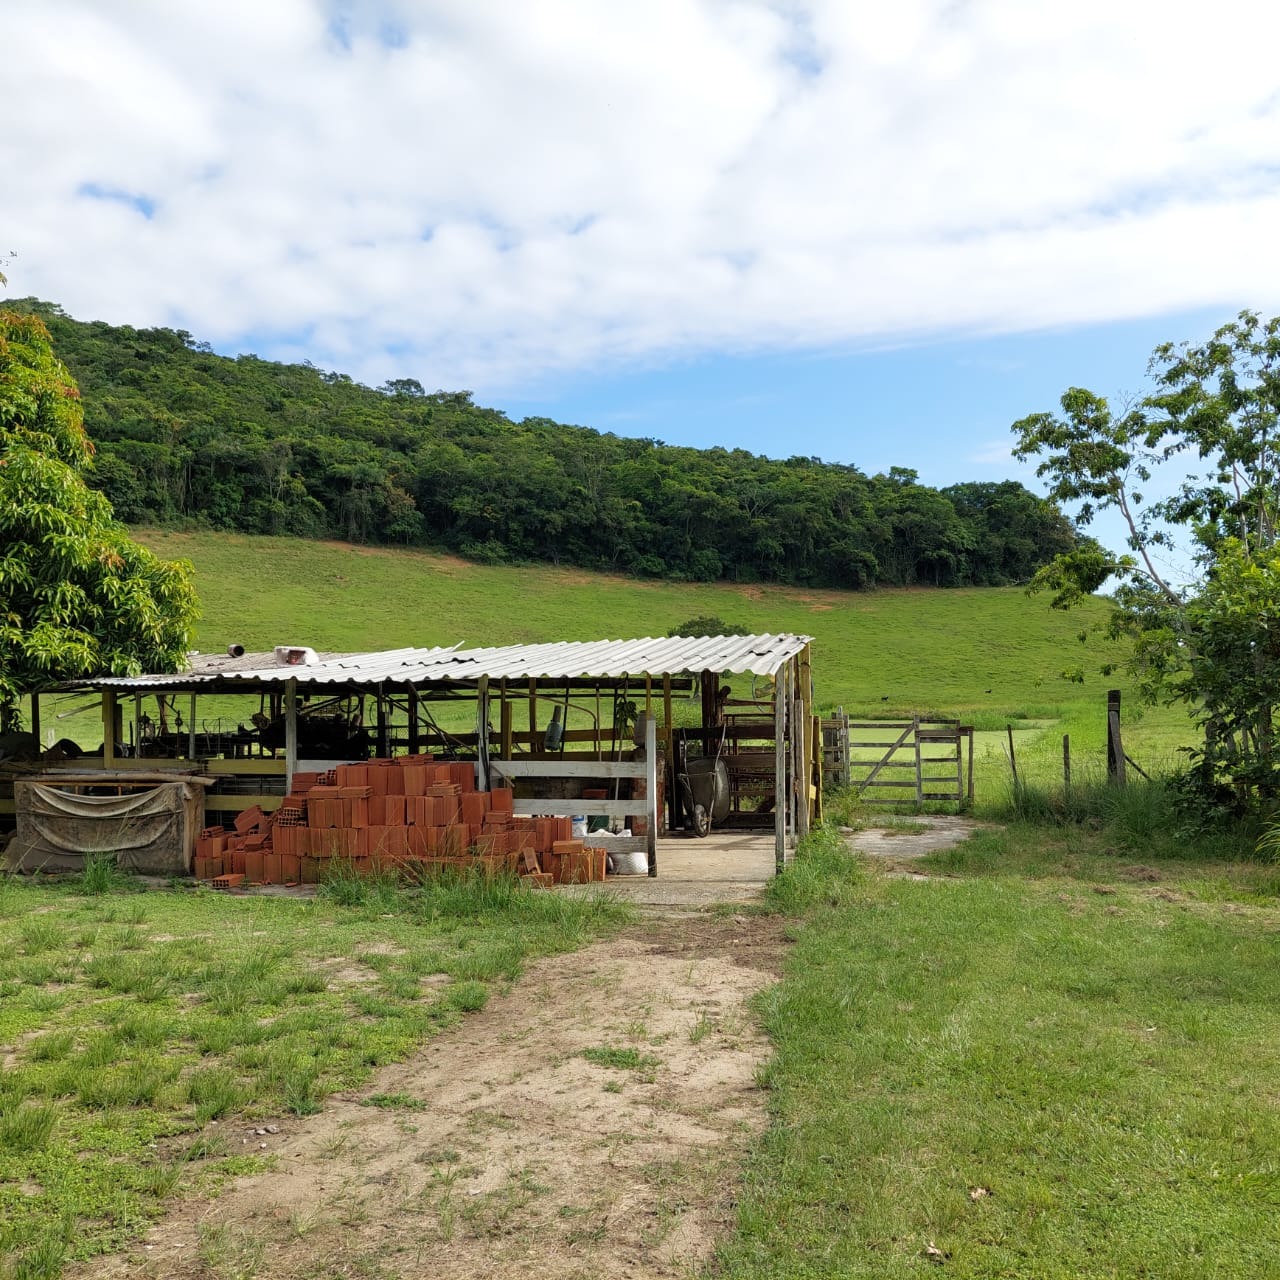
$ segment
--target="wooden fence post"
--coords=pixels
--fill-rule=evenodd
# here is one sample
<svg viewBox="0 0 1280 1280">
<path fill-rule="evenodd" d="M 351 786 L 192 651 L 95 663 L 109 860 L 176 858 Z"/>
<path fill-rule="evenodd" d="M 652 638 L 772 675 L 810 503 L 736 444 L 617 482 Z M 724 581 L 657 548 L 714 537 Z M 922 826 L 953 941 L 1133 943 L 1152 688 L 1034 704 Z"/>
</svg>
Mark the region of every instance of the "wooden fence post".
<svg viewBox="0 0 1280 1280">
<path fill-rule="evenodd" d="M 1120 710 L 1121 704 L 1121 690 L 1109 690 L 1107 697 L 1107 764 L 1109 780 L 1118 785 L 1125 785 L 1127 781 L 1124 752 L 1122 743 Z"/>
<path fill-rule="evenodd" d="M 1008 748 L 1013 780 L 1015 787 L 1018 785 L 1018 779 L 1013 732 L 1011 724 L 1007 724 Z"/>
<path fill-rule="evenodd" d="M 1062 740 L 1064 783 L 1064 790 L 1069 791 L 1071 787 L 1071 769 L 1070 746 L 1069 734 L 1064 734 Z"/>
</svg>

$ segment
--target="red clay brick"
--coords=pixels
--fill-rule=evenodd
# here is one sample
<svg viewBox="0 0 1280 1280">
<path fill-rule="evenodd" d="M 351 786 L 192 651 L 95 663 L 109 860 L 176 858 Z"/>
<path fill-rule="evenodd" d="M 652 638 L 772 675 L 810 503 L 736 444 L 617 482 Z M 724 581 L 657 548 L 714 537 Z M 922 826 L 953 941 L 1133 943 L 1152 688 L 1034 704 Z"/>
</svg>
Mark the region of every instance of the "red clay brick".
<svg viewBox="0 0 1280 1280">
<path fill-rule="evenodd" d="M 252 830 L 265 820 L 265 815 L 258 805 L 254 805 L 238 813 L 233 821 L 238 834 L 244 834 Z"/>
</svg>

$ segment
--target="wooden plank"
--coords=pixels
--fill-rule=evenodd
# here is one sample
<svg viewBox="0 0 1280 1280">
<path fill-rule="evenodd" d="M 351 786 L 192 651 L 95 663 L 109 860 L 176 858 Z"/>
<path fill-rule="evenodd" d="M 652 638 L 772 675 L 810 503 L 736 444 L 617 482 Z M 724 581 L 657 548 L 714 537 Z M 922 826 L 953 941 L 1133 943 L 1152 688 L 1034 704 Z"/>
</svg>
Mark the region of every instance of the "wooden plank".
<svg viewBox="0 0 1280 1280">
<path fill-rule="evenodd" d="M 645 778 L 647 761 L 579 761 L 567 759 L 561 760 L 490 760 L 490 770 L 509 778 L 533 777 L 542 778 L 572 777 L 577 778 Z"/>
<path fill-rule="evenodd" d="M 634 813 L 637 807 L 637 801 L 633 799 L 623 800 L 586 800 L 579 798 L 571 800 L 539 799 L 514 801 L 513 813 L 523 816 L 566 816 L 601 815 L 610 817 L 625 818 Z"/>
</svg>

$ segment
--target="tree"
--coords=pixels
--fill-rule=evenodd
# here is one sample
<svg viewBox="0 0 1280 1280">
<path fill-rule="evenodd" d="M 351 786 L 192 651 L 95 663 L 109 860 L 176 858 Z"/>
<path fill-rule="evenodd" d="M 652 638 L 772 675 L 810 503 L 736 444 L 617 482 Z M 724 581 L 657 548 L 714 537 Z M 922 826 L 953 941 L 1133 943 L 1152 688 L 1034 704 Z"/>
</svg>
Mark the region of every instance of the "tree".
<svg viewBox="0 0 1280 1280">
<path fill-rule="evenodd" d="M 669 631 L 669 637 L 696 637 L 739 636 L 752 634 L 747 628 L 739 624 L 728 623 L 714 615 L 712 616 L 701 616 L 684 621 Z"/>
<path fill-rule="evenodd" d="M 1195 754 L 1195 778 L 1205 789 L 1229 784 L 1240 803 L 1280 796 L 1280 766 L 1272 726 L 1280 694 L 1280 317 L 1265 322 L 1246 311 L 1200 346 L 1164 344 L 1151 357 L 1152 392 L 1113 412 L 1105 399 L 1075 387 L 1061 399 L 1062 415 L 1036 414 L 1014 423 L 1018 457 L 1044 456 L 1037 473 L 1050 478 L 1053 498 L 1081 503 L 1080 523 L 1109 508 L 1119 512 L 1127 529 L 1127 552 L 1116 557 L 1085 541 L 1037 573 L 1033 586 L 1053 589 L 1055 605 L 1065 608 L 1115 575 L 1113 631 L 1134 641 L 1132 667 L 1148 697 L 1187 702 L 1205 735 Z"/>
<path fill-rule="evenodd" d="M 78 389 L 54 354 L 46 327 L 37 317 L 0 312 L 0 733 L 19 727 L 21 695 L 53 681 L 98 674 L 123 674 L 176 669 L 185 657 L 197 608 L 189 564 L 163 561 L 131 541 L 103 496 L 89 489 L 83 477 L 93 451 L 84 430 Z"/>
</svg>

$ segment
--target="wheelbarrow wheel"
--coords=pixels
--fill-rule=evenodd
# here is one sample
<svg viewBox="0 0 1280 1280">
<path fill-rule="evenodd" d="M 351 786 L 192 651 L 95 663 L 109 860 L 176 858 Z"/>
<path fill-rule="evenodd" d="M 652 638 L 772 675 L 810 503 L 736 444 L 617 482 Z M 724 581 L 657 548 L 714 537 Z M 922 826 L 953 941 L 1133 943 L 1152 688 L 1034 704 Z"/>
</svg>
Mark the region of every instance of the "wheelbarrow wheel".
<svg viewBox="0 0 1280 1280">
<path fill-rule="evenodd" d="M 710 813 L 700 804 L 694 804 L 693 809 L 693 830 L 696 837 L 703 838 L 707 837 L 711 831 L 712 821 Z"/>
</svg>

